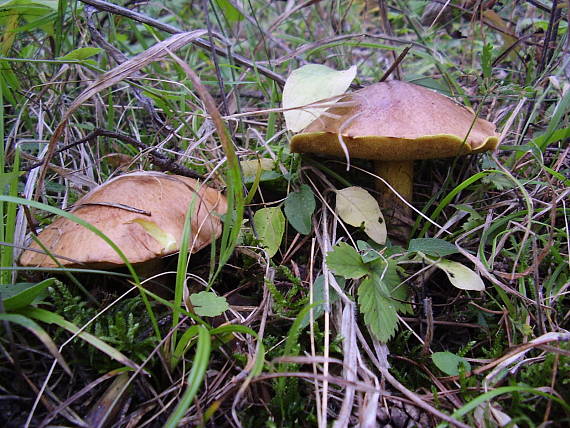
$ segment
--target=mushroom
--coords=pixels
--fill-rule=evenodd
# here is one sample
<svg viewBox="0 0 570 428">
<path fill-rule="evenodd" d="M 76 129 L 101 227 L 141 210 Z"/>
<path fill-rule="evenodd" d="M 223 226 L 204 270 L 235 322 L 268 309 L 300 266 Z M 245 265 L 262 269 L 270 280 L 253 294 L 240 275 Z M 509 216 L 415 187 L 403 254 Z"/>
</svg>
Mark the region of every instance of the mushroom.
<svg viewBox="0 0 570 428">
<path fill-rule="evenodd" d="M 394 80 L 375 84 L 344 96 L 340 101 L 343 106 L 332 107 L 306 127 L 303 132 L 292 137 L 291 148 L 293 152 L 322 154 L 374 160 L 376 174 L 387 182 L 408 202 L 412 200 L 413 160 L 452 157 L 496 149 L 499 141 L 494 124 L 479 118 L 469 109 L 449 98 L 432 90 L 410 83 Z M 387 187 L 381 183 L 376 187 L 380 193 L 379 200 L 382 207 L 394 211 L 405 210 L 403 202 Z"/>
<path fill-rule="evenodd" d="M 192 204 L 193 210 L 191 224 L 190 251 L 195 252 L 206 246 L 219 236 L 222 230 L 220 215 L 226 213 L 226 198 L 218 191 L 187 177 L 154 172 L 139 172 L 116 177 L 89 192 L 74 205 L 71 212 L 99 229 L 119 247 L 131 263 L 138 264 L 177 252 L 183 232 L 186 212 Z M 124 265 L 123 260 L 105 241 L 86 228 L 66 218 L 58 217 L 38 235 L 38 239 L 57 259 L 62 266 L 73 267 L 113 268 Z M 39 243 L 35 242 L 21 256 L 20 265 L 27 266 L 57 267 L 57 263 L 43 251 Z"/>
</svg>

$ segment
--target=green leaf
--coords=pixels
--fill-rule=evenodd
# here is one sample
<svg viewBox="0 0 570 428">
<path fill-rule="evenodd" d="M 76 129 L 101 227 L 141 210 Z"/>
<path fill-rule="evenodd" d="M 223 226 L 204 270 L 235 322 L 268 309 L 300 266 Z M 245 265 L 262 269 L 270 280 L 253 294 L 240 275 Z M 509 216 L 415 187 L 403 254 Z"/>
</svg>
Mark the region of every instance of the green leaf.
<svg viewBox="0 0 570 428">
<path fill-rule="evenodd" d="M 199 326 L 198 331 L 198 338 L 194 360 L 192 364 L 191 369 L 186 382 L 187 386 L 175 409 L 170 415 L 164 426 L 166 428 L 174 428 L 178 426 L 178 422 L 183 418 L 196 396 L 204 378 L 210 361 L 211 345 L 211 338 L 207 329 L 203 326 Z"/>
<path fill-rule="evenodd" d="M 236 22 L 240 21 L 244 19 L 244 17 L 240 11 L 228 0 L 215 0 L 215 2 L 222 11 L 226 19 L 230 22 Z"/>
<path fill-rule="evenodd" d="M 341 71 L 335 70 L 323 65 L 315 64 L 309 64 L 293 71 L 287 79 L 283 90 L 282 103 L 284 109 L 299 107 L 342 94 L 345 92 L 356 75 L 356 66 L 353 66 L 347 70 Z M 323 112 L 329 107 L 324 108 L 309 108 L 285 111 L 284 115 L 287 129 L 293 132 L 297 132 L 301 131 L 318 117 Z"/>
<path fill-rule="evenodd" d="M 1 173 L 0 174 L 0 191 L 4 192 L 5 187 L 9 185 L 13 182 L 13 180 L 20 176 L 22 174 L 19 172 L 3 172 Z"/>
<path fill-rule="evenodd" d="M 435 352 L 431 357 L 434 364 L 442 371 L 446 374 L 450 376 L 458 376 L 460 373 L 460 367 L 463 366 L 463 371 L 467 372 L 471 371 L 471 366 L 469 362 L 462 357 L 459 356 L 450 352 Z"/>
<path fill-rule="evenodd" d="M 21 1 L 16 0 L 14 1 L 3 1 L 0 10 L 0 26 L 5 27 L 11 22 L 16 25 L 19 21 L 19 18 L 22 18 L 24 22 L 20 23 L 16 28 L 11 28 L 13 34 L 24 32 L 30 32 L 38 29 L 44 31 L 49 35 L 53 35 L 53 23 L 56 13 L 54 13 L 57 9 L 58 1 L 29 1 L 31 0 Z M 3 42 L 6 43 L 6 37 Z"/>
<path fill-rule="evenodd" d="M 56 59 L 63 60 L 84 60 L 100 53 L 102 50 L 101 48 L 91 47 L 82 47 L 84 48 L 79 48 L 72 51 L 61 57 Z"/>
<path fill-rule="evenodd" d="M 363 314 L 365 323 L 372 335 L 381 342 L 386 342 L 395 334 L 398 324 L 397 309 L 393 299 L 386 294 L 387 287 L 377 275 L 371 275 L 362 281 L 358 288 L 358 299 L 360 310 Z"/>
<path fill-rule="evenodd" d="M 382 248 L 381 246 L 376 244 L 371 246 L 367 241 L 357 240 L 357 246 L 361 254 L 362 259 L 364 263 L 369 263 L 374 261 L 382 257 L 380 251 Z"/>
<path fill-rule="evenodd" d="M 352 186 L 336 192 L 336 211 L 343 221 L 353 226 L 360 227 L 364 223 L 364 230 L 371 239 L 380 244 L 385 244 L 387 235 L 386 224 L 383 217 L 376 199 L 370 195 L 367 191 L 360 187 Z"/>
<path fill-rule="evenodd" d="M 465 290 L 484 291 L 485 286 L 480 276 L 472 270 L 460 263 L 447 260 L 442 260 L 436 263 L 437 267 L 445 271 L 451 283 L 457 288 Z"/>
<path fill-rule="evenodd" d="M 196 338 L 199 333 L 198 330 L 202 327 L 199 323 L 198 325 L 193 325 L 186 329 L 182 335 L 178 340 L 175 347 L 174 352 L 173 350 L 170 363 L 171 365 L 171 369 L 174 369 L 180 361 L 182 357 L 187 351 L 193 343 L 194 338 Z"/>
<path fill-rule="evenodd" d="M 565 140 L 570 138 L 570 126 L 565 128 L 557 129 L 556 131 L 539 135 L 532 140 L 531 143 L 536 145 L 539 147 L 545 147 L 554 142 L 559 141 Z M 501 145 L 501 150 L 503 147 Z"/>
<path fill-rule="evenodd" d="M 226 298 L 219 296 L 212 292 L 204 291 L 190 295 L 190 299 L 196 313 L 201 316 L 215 317 L 220 315 L 229 308 Z"/>
<path fill-rule="evenodd" d="M 398 265 L 396 260 L 391 259 L 386 261 L 377 262 L 373 264 L 373 275 L 375 275 L 381 279 L 386 295 L 392 298 L 393 303 L 399 313 L 414 313 L 411 305 L 405 303 L 408 299 L 408 287 L 402 283 L 399 272 L 401 269 Z"/>
<path fill-rule="evenodd" d="M 460 263 L 447 260 L 441 260 L 437 261 L 431 260 L 435 265 L 446 273 L 453 286 L 463 290 L 484 291 L 485 286 L 480 276 L 472 270 Z"/>
<path fill-rule="evenodd" d="M 512 386 L 499 387 L 478 396 L 472 399 L 454 412 L 451 417 L 458 420 L 484 403 L 492 400 L 496 397 L 505 394 L 511 397 L 515 394 L 520 394 L 524 392 L 544 397 L 557 403 L 567 412 L 570 412 L 570 405 L 562 398 L 558 395 L 553 395 L 545 392 L 540 389 L 528 387 L 520 385 Z M 447 423 L 441 423 L 435 428 L 442 428 L 447 427 Z"/>
<path fill-rule="evenodd" d="M 310 233 L 312 225 L 311 221 L 316 205 L 313 193 L 308 185 L 302 184 L 299 191 L 290 193 L 284 203 L 284 211 L 288 220 L 295 229 L 301 234 L 306 235 Z"/>
<path fill-rule="evenodd" d="M 542 137 L 541 141 L 538 143 L 538 147 L 544 152 L 547 145 L 551 140 L 563 118 L 567 114 L 570 109 L 570 91 L 567 91 L 562 97 L 556 107 L 551 117 L 547 128 L 545 132 L 541 137 Z"/>
<path fill-rule="evenodd" d="M 315 280 L 313 284 L 313 303 L 317 305 L 313 307 L 313 320 L 318 320 L 324 313 L 325 308 L 324 299 L 324 295 L 325 279 L 324 275 L 320 275 Z M 331 304 L 337 301 L 340 297 L 332 287 L 329 290 L 329 303 Z M 310 313 L 307 313 L 303 319 L 300 328 L 304 328 L 308 326 L 310 321 Z M 345 283 L 345 279 L 341 277 L 335 277 L 336 280 L 340 287 L 344 289 Z"/>
<path fill-rule="evenodd" d="M 285 227 L 285 218 L 280 208 L 278 207 L 271 207 L 269 208 L 262 208 L 255 213 L 253 220 L 256 232 L 261 243 L 267 250 L 270 257 L 273 257 L 277 252 L 281 243 Z"/>
<path fill-rule="evenodd" d="M 492 62 L 493 44 L 488 43 L 483 46 L 482 52 L 481 63 L 484 78 L 490 78 L 492 70 Z"/>
<path fill-rule="evenodd" d="M 272 171 L 262 170 L 259 178 L 259 182 L 267 182 L 282 178 L 283 176 L 281 173 L 271 170 Z M 246 184 L 251 184 L 256 182 L 256 176 L 244 176 L 243 179 L 243 183 Z"/>
<path fill-rule="evenodd" d="M 359 253 L 352 247 L 343 242 L 333 248 L 333 250 L 327 253 L 326 260 L 328 267 L 336 274 L 349 279 L 357 279 L 369 273 L 370 271 L 367 265 L 363 262 Z"/>
<path fill-rule="evenodd" d="M 542 168 L 554 177 L 562 182 L 564 186 L 569 187 L 570 187 L 570 178 L 566 178 L 568 177 L 562 173 L 556 171 L 549 167 L 545 166 Z"/>
<path fill-rule="evenodd" d="M 483 183 L 492 185 L 496 190 L 501 191 L 508 189 L 511 189 L 516 187 L 515 183 L 503 174 L 497 173 L 491 173 L 483 178 L 482 181 Z"/>
<path fill-rule="evenodd" d="M 408 252 L 421 252 L 427 255 L 437 257 L 444 257 L 453 254 L 458 253 L 457 247 L 453 244 L 441 239 L 435 238 L 420 238 L 416 239 L 412 239 L 409 244 Z"/>
<path fill-rule="evenodd" d="M 27 306 L 35 301 L 40 299 L 46 295 L 45 290 L 54 283 L 55 279 L 53 278 L 49 278 L 38 283 L 28 283 L 6 284 L 0 285 L 0 296 L 3 301 L 5 311 L 8 312 L 16 310 Z"/>
</svg>

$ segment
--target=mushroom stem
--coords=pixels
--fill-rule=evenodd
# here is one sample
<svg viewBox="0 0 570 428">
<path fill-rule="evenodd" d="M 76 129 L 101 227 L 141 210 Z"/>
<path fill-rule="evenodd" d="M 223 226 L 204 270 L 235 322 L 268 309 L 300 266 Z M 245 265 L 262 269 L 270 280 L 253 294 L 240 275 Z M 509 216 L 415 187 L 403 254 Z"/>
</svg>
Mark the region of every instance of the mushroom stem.
<svg viewBox="0 0 570 428">
<path fill-rule="evenodd" d="M 392 188 L 391 190 L 382 180 L 377 180 L 376 185 L 376 189 L 379 193 L 378 198 L 379 203 L 388 225 L 388 234 L 399 240 L 406 241 L 410 233 L 410 229 L 408 225 L 411 215 L 411 209 L 394 193 L 396 192 L 408 202 L 411 202 L 413 194 L 413 161 L 384 161 L 376 160 L 374 163 L 374 170 L 375 174 L 389 184 Z"/>
<path fill-rule="evenodd" d="M 405 205 L 399 197 L 394 194 L 394 191 L 401 195 L 406 201 L 410 202 L 413 194 L 413 161 L 384 161 L 376 160 L 374 163 L 375 174 L 385 180 L 394 190 L 393 191 L 381 181 L 378 180 L 377 189 L 380 193 L 380 202 L 383 207 L 388 208 Z"/>
</svg>

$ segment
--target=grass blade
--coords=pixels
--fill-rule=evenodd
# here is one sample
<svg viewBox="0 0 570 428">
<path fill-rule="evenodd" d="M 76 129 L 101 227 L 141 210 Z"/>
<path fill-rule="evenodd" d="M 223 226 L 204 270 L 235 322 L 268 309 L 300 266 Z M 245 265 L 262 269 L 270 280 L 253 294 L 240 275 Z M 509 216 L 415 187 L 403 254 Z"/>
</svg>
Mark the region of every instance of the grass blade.
<svg viewBox="0 0 570 428">
<path fill-rule="evenodd" d="M 54 324 L 70 332 L 96 348 L 118 362 L 139 371 L 140 366 L 132 361 L 122 353 L 117 350 L 93 335 L 82 330 L 72 323 L 66 320 L 61 316 L 52 312 L 43 309 L 30 307 L 21 311 L 21 314 L 34 319 L 50 324 Z"/>
<path fill-rule="evenodd" d="M 203 326 L 199 326 L 198 331 L 198 339 L 196 353 L 192 367 L 187 379 L 188 386 L 174 411 L 170 416 L 164 426 L 166 428 L 175 428 L 190 406 L 198 391 L 206 372 L 209 362 L 211 347 L 210 335 L 207 329 Z"/>
<path fill-rule="evenodd" d="M 56 345 L 45 330 L 33 320 L 21 314 L 0 313 L 0 320 L 15 323 L 27 329 L 35 335 L 44 345 L 64 369 L 68 375 L 72 376 L 71 370 L 58 350 Z"/>
</svg>

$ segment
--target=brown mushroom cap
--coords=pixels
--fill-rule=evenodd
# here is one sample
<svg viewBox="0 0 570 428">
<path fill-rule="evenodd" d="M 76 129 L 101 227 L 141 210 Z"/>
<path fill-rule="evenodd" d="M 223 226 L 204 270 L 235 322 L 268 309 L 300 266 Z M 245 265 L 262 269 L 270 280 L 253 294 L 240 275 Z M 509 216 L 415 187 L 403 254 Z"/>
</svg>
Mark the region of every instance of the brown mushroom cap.
<svg viewBox="0 0 570 428">
<path fill-rule="evenodd" d="M 291 141 L 291 151 L 296 152 L 319 153 L 344 157 L 344 153 L 338 139 L 338 134 L 342 135 L 350 156 L 354 158 L 374 159 L 388 161 L 396 161 L 450 157 L 496 149 L 499 141 L 495 131 L 495 125 L 485 120 L 476 118 L 472 111 L 449 98 L 432 90 L 409 83 L 395 80 L 374 84 L 343 97 L 338 103 L 354 102 L 352 106 L 339 106 L 328 109 L 326 115 L 322 115 L 314 121 L 300 134 L 295 135 Z"/>
<path fill-rule="evenodd" d="M 189 251 L 195 252 L 206 246 L 219 236 L 222 230 L 220 215 L 225 213 L 227 208 L 225 197 L 219 192 L 190 178 L 154 172 L 140 172 L 117 177 L 96 188 L 79 200 L 71 212 L 99 229 L 122 250 L 131 263 L 136 264 L 177 252 L 183 232 L 186 212 L 193 201 L 192 231 Z M 66 218 L 59 217 L 38 235 L 38 239 L 55 255 L 63 257 L 57 260 L 66 267 L 83 266 L 106 268 L 124 265 L 123 260 L 105 241 L 86 228 Z M 56 263 L 35 242 L 29 247 L 42 252 L 26 250 L 20 258 L 20 265 L 27 266 L 57 267 Z"/>
</svg>

